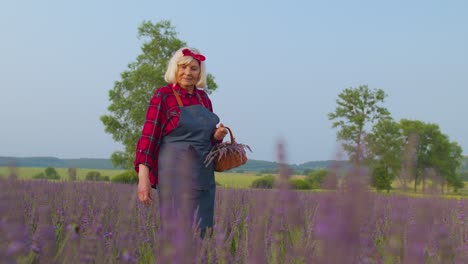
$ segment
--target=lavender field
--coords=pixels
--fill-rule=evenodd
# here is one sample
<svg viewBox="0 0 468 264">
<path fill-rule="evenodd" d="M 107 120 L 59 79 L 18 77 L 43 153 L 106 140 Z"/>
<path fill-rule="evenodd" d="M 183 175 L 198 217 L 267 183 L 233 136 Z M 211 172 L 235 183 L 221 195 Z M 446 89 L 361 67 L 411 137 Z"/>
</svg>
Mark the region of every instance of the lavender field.
<svg viewBox="0 0 468 264">
<path fill-rule="evenodd" d="M 169 229 L 169 234 L 160 235 L 157 198 L 149 208 L 142 205 L 136 200 L 136 187 L 132 185 L 98 182 L 55 182 L 39 180 L 16 180 L 2 178 L 0 182 L 0 263 L 468 263 L 468 231 L 467 222 L 468 200 L 445 199 L 435 196 L 414 198 L 406 196 L 381 195 L 370 192 L 357 181 L 350 181 L 339 190 L 318 193 L 292 191 L 285 187 L 272 190 L 234 189 L 218 188 L 217 193 L 214 230 L 212 235 L 202 240 L 195 229 L 184 232 L 175 221 Z"/>
</svg>

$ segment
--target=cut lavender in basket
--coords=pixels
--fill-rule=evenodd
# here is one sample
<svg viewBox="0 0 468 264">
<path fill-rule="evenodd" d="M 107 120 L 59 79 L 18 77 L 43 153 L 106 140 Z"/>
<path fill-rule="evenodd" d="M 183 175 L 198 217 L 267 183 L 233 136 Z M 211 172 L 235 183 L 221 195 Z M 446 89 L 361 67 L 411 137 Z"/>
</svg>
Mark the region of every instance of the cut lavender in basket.
<svg viewBox="0 0 468 264">
<path fill-rule="evenodd" d="M 226 142 L 223 142 L 213 147 L 213 148 L 207 156 L 205 160 L 206 165 L 210 164 L 214 160 L 219 160 L 223 157 L 227 155 L 236 153 L 241 155 L 245 155 L 246 154 L 245 149 L 247 149 L 251 152 L 252 152 L 251 148 L 247 145 L 243 144 Z"/>
<path fill-rule="evenodd" d="M 247 149 L 252 153 L 251 147 L 245 144 L 240 144 L 236 142 L 231 129 L 228 127 L 224 127 L 229 131 L 231 142 L 223 142 L 214 146 L 210 152 L 207 155 L 204 162 L 207 167 L 211 162 L 215 162 L 215 171 L 221 172 L 227 170 L 237 167 L 247 162 L 247 157 L 245 149 Z"/>
</svg>

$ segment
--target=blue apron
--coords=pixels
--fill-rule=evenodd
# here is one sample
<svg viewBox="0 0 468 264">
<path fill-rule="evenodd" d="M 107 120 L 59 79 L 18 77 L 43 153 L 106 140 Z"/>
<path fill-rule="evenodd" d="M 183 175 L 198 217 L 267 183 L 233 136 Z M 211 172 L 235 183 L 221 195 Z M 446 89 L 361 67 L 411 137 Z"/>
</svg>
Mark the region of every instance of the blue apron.
<svg viewBox="0 0 468 264">
<path fill-rule="evenodd" d="M 158 193 L 162 223 L 164 225 L 164 217 L 175 217 L 175 215 L 181 215 L 185 220 L 189 220 L 197 225 L 202 230 L 213 226 L 214 204 L 216 187 L 214 175 L 214 167 L 213 163 L 205 167 L 204 161 L 212 146 L 211 139 L 215 128 L 219 121 L 219 117 L 201 105 L 183 106 L 178 97 L 180 109 L 180 117 L 178 126 L 167 135 L 162 138 L 162 142 L 160 146 L 158 162 Z M 174 91 L 177 99 L 178 94 Z M 200 104 L 202 102 L 199 96 Z"/>
</svg>

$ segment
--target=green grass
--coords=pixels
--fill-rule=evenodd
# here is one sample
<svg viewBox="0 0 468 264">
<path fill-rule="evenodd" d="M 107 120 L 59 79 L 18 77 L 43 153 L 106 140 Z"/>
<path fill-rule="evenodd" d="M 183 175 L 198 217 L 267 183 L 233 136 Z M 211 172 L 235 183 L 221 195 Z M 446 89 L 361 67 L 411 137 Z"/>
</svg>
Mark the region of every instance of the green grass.
<svg viewBox="0 0 468 264">
<path fill-rule="evenodd" d="M 260 178 L 253 173 L 226 173 L 216 173 L 216 181 L 224 187 L 229 188 L 248 188 L 255 179 Z M 84 180 L 87 173 L 91 171 L 96 171 L 100 172 L 102 176 L 109 176 L 110 178 L 124 171 L 120 170 L 115 170 L 93 169 L 77 169 L 77 174 L 78 180 Z M 18 167 L 16 173 L 19 179 L 31 179 L 35 175 L 41 172 L 44 172 L 45 168 Z M 68 177 L 68 168 L 55 168 L 63 180 L 66 180 Z M 5 177 L 11 174 L 11 169 L 7 167 L 0 167 L 0 175 Z"/>
<path fill-rule="evenodd" d="M 223 173 L 215 172 L 216 183 L 220 183 L 222 187 L 229 188 L 249 188 L 253 181 L 265 175 L 261 175 L 254 173 L 239 173 L 221 172 Z M 78 180 L 84 180 L 87 173 L 91 171 L 99 171 L 102 176 L 108 176 L 111 178 L 116 175 L 121 173 L 124 170 L 88 169 L 77 169 L 77 174 Z M 45 168 L 18 167 L 16 173 L 20 179 L 31 179 L 37 173 L 44 172 Z M 64 181 L 68 178 L 68 168 L 56 168 L 57 171 Z M 0 167 L 0 176 L 6 177 L 11 174 L 11 169 L 8 167 Z M 460 191 L 461 196 L 468 196 L 468 182 L 465 182 L 465 188 Z M 398 188 L 398 184 L 396 182 L 395 189 L 391 191 L 392 194 L 404 192 Z M 419 193 L 414 194 L 411 190 L 410 194 L 417 196 Z M 303 176 L 292 176 L 294 177 L 303 178 Z M 450 193 L 445 194 L 450 196 Z"/>
<path fill-rule="evenodd" d="M 221 172 L 223 173 L 216 172 L 215 175 L 216 182 L 227 188 L 246 188 L 250 187 L 250 186 L 254 180 L 259 178 L 261 176 L 255 176 L 255 174 L 253 173 L 231 173 Z"/>
<path fill-rule="evenodd" d="M 116 175 L 124 171 L 122 170 L 98 169 L 77 169 L 77 176 L 78 180 L 84 180 L 88 172 L 93 171 L 97 171 L 101 173 L 101 176 L 108 176 L 111 178 Z M 16 168 L 16 173 L 19 179 L 31 179 L 35 175 L 39 173 L 44 172 L 45 168 L 20 167 Z M 55 168 L 58 173 L 61 177 L 64 180 L 68 179 L 68 168 Z M 11 174 L 11 169 L 8 167 L 0 167 L 0 175 L 5 177 Z"/>
<path fill-rule="evenodd" d="M 238 173 L 222 172 L 223 173 L 216 172 L 215 174 L 216 182 L 227 188 L 249 188 L 254 180 L 258 179 L 267 175 L 275 175 L 273 174 L 261 174 L 253 172 Z M 291 178 L 299 178 L 303 179 L 305 177 L 302 175 L 292 175 Z"/>
</svg>

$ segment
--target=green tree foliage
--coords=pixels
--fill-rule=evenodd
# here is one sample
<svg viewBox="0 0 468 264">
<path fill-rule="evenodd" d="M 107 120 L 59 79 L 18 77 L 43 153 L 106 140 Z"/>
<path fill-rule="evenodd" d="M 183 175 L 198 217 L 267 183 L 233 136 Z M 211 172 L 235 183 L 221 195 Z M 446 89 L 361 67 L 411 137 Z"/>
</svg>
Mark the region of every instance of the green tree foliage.
<svg viewBox="0 0 468 264">
<path fill-rule="evenodd" d="M 378 190 L 385 190 L 390 191 L 392 183 L 399 173 L 401 169 L 403 149 L 404 147 L 404 138 L 400 130 L 399 124 L 389 118 L 385 119 L 382 119 L 377 123 L 374 126 L 371 133 L 365 139 L 367 146 L 366 162 L 369 166 L 372 172 L 371 177 L 371 185 Z"/>
<path fill-rule="evenodd" d="M 110 177 L 108 176 L 101 176 L 100 180 L 103 181 L 110 181 Z"/>
<path fill-rule="evenodd" d="M 45 172 L 46 177 L 49 179 L 59 179 L 61 178 L 59 174 L 58 173 L 55 168 L 51 167 L 47 167 L 44 172 Z"/>
<path fill-rule="evenodd" d="M 375 187 L 378 191 L 385 190 L 388 192 L 392 189 L 392 183 L 395 177 L 394 171 L 393 171 L 389 168 L 385 162 L 376 162 L 372 169 L 371 180 L 371 186 Z"/>
<path fill-rule="evenodd" d="M 44 171 L 44 172 L 39 173 L 33 176 L 34 179 L 44 179 L 57 180 L 61 179 L 60 175 L 57 172 L 55 168 L 51 167 L 47 167 Z"/>
<path fill-rule="evenodd" d="M 436 170 L 443 178 L 448 185 L 449 186 L 453 187 L 455 191 L 457 191 L 465 186 L 458 171 L 462 164 L 463 155 L 462 154 L 462 148 L 455 142 L 450 142 L 448 137 L 444 134 L 439 134 L 434 141 L 435 141 L 432 159 L 433 166 Z"/>
<path fill-rule="evenodd" d="M 456 171 L 461 167 L 463 158 L 461 147 L 455 142 L 451 142 L 447 136 L 441 132 L 438 125 L 415 120 L 410 120 L 404 119 L 399 122 L 405 138 L 415 137 L 417 142 L 415 145 L 415 157 L 416 163 L 412 172 L 414 180 L 414 188 L 415 192 L 418 184 L 423 183 L 423 190 L 425 183 L 425 171 L 428 167 L 434 169 L 439 176 L 443 178 L 443 182 L 454 188 L 456 190 L 463 187 L 463 183 L 460 179 L 460 175 Z"/>
<path fill-rule="evenodd" d="M 468 156 L 464 156 L 462 160 L 461 171 L 468 171 Z"/>
<path fill-rule="evenodd" d="M 297 178 L 293 178 L 289 180 L 289 182 L 291 189 L 302 190 L 308 190 L 312 188 L 311 184 L 307 181 L 303 179 Z"/>
<path fill-rule="evenodd" d="M 321 169 L 312 171 L 307 175 L 306 174 L 305 180 L 310 183 L 310 187 L 313 189 L 316 189 L 321 188 L 322 183 L 324 182 L 327 177 L 328 173 L 328 170 L 324 169 Z"/>
<path fill-rule="evenodd" d="M 252 189 L 253 188 L 272 189 L 274 187 L 275 183 L 275 177 L 272 175 L 267 175 L 253 181 L 251 185 Z"/>
<path fill-rule="evenodd" d="M 100 172 L 98 171 L 91 171 L 86 174 L 85 179 L 89 181 L 109 181 L 109 176 L 102 176 Z"/>
<path fill-rule="evenodd" d="M 362 160 L 362 146 L 366 133 L 366 125 L 372 125 L 380 120 L 389 116 L 388 110 L 380 105 L 384 102 L 386 95 L 384 91 L 380 89 L 369 89 L 366 84 L 357 88 L 348 88 L 339 94 L 336 102 L 337 106 L 334 112 L 328 113 L 329 120 L 333 121 L 332 128 L 339 128 L 337 135 L 337 139 L 343 141 L 343 147 L 349 156 L 351 161 L 358 162 Z"/>
<path fill-rule="evenodd" d="M 173 53 L 180 48 L 187 44 L 178 38 L 175 29 L 169 21 L 161 21 L 155 24 L 145 20 L 138 29 L 138 37 L 143 40 L 143 44 L 141 48 L 142 53 L 136 58 L 136 61 L 129 64 L 127 69 L 121 75 L 121 80 L 115 82 L 113 89 L 109 91 L 110 104 L 108 108 L 110 114 L 101 116 L 101 120 L 105 127 L 105 131 L 110 134 L 116 142 L 121 142 L 125 150 L 115 152 L 111 155 L 111 159 L 114 165 L 125 168 L 131 168 L 134 157 L 136 143 L 140 134 L 144 121 L 149 100 L 156 89 L 166 84 L 164 80 L 164 76 L 167 64 Z M 214 78 L 211 74 L 207 74 L 207 91 L 210 92 L 217 88 Z"/>
<path fill-rule="evenodd" d="M 133 170 L 128 170 L 124 172 L 115 176 L 111 179 L 112 182 L 125 183 L 131 184 L 138 183 L 138 177 L 137 173 Z"/>
<path fill-rule="evenodd" d="M 468 181 L 468 171 L 463 171 L 459 173 L 459 178 L 460 176 L 461 181 Z"/>
<path fill-rule="evenodd" d="M 91 171 L 86 174 L 85 179 L 89 181 L 96 181 L 100 180 L 101 176 L 101 173 L 98 171 Z"/>
</svg>

